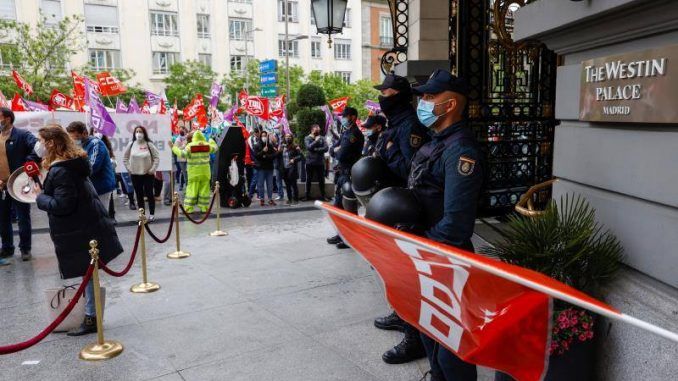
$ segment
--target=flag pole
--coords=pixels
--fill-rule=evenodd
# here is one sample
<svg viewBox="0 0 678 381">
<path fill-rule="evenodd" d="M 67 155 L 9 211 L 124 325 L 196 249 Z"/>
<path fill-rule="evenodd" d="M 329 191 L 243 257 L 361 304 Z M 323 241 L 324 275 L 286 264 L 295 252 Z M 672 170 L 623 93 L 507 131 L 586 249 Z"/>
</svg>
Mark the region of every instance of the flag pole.
<svg viewBox="0 0 678 381">
<path fill-rule="evenodd" d="M 109 102 L 109 106 L 110 104 L 111 108 L 115 108 L 115 106 L 113 106 L 112 102 L 109 96 L 107 95 L 106 94 L 106 98 Z"/>
</svg>

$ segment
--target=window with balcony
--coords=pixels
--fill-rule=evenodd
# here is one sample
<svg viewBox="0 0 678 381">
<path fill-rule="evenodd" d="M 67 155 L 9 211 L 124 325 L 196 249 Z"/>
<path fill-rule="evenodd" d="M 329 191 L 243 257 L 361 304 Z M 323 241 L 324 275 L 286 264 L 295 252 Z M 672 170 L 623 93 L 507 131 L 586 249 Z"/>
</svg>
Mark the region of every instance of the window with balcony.
<svg viewBox="0 0 678 381">
<path fill-rule="evenodd" d="M 351 26 L 351 13 L 349 8 L 346 8 L 343 23 L 343 27 L 346 28 L 350 28 Z"/>
<path fill-rule="evenodd" d="M 62 11 L 62 5 L 60 0 L 40 0 L 40 12 L 42 16 L 46 17 L 46 22 L 49 24 L 55 24 L 62 20 L 63 16 Z"/>
<path fill-rule="evenodd" d="M 212 66 L 212 55 L 210 54 L 198 54 L 198 61 L 202 64 L 206 66 L 211 68 Z"/>
<path fill-rule="evenodd" d="M 279 35 L 279 39 L 278 43 L 279 49 L 279 57 L 285 57 L 286 53 L 289 57 L 298 58 L 299 56 L 299 41 L 297 40 L 288 41 L 287 49 L 285 49 L 285 35 Z M 296 36 L 289 36 L 290 40 Z"/>
<path fill-rule="evenodd" d="M 117 7 L 101 5 L 85 4 L 84 8 L 85 12 L 85 21 L 87 32 L 104 33 L 119 33 L 118 12 Z"/>
<path fill-rule="evenodd" d="M 379 29 L 380 45 L 389 47 L 393 46 L 394 42 L 393 33 L 392 20 L 390 16 L 381 16 L 379 23 Z"/>
<path fill-rule="evenodd" d="M 160 36 L 179 36 L 179 33 L 177 19 L 177 14 L 173 12 L 151 12 L 151 35 Z"/>
<path fill-rule="evenodd" d="M 0 19 L 11 20 L 16 20 L 16 9 L 15 0 L 2 0 L 0 3 Z"/>
<path fill-rule="evenodd" d="M 351 60 L 351 44 L 350 40 L 335 40 L 334 47 L 334 53 L 335 59 L 340 60 Z"/>
<path fill-rule="evenodd" d="M 243 73 L 245 70 L 247 65 L 248 57 L 246 56 L 239 55 L 235 55 L 230 57 L 230 69 L 232 72 Z"/>
<path fill-rule="evenodd" d="M 179 62 L 179 53 L 169 52 L 152 52 L 153 74 L 168 74 L 170 67 L 174 64 Z"/>
<path fill-rule="evenodd" d="M 317 38 L 313 38 L 311 41 L 311 57 L 314 58 L 321 58 L 321 40 Z"/>
<path fill-rule="evenodd" d="M 335 75 L 339 76 L 342 80 L 344 82 L 347 84 L 350 84 L 351 80 L 351 72 L 341 71 L 337 71 L 336 70 Z"/>
<path fill-rule="evenodd" d="M 252 20 L 242 19 L 238 19 L 230 18 L 229 21 L 229 38 L 232 40 L 253 40 L 252 31 Z"/>
<path fill-rule="evenodd" d="M 120 50 L 89 49 L 89 58 L 90 68 L 96 71 L 109 71 L 121 67 Z"/>
<path fill-rule="evenodd" d="M 283 22 L 285 21 L 285 17 L 287 17 L 287 21 L 295 23 L 298 22 L 298 1 L 290 1 L 288 0 L 287 5 L 289 6 L 285 10 L 285 2 L 282 0 L 278 0 L 278 21 Z"/>
<path fill-rule="evenodd" d="M 197 30 L 198 38 L 209 38 L 211 37 L 210 30 L 210 20 L 209 15 L 205 14 L 197 14 Z"/>
</svg>

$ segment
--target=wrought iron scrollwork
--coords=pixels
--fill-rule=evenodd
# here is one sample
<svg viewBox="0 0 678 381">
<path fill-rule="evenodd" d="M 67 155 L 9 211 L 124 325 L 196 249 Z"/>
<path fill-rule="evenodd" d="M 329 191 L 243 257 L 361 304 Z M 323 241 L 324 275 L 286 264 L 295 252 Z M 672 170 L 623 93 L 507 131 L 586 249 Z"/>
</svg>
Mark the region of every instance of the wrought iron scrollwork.
<svg viewBox="0 0 678 381">
<path fill-rule="evenodd" d="M 391 15 L 394 41 L 394 46 L 383 55 L 381 59 L 381 71 L 386 75 L 392 71 L 394 66 L 407 60 L 408 32 L 408 9 L 409 7 L 408 0 L 388 0 Z"/>
</svg>

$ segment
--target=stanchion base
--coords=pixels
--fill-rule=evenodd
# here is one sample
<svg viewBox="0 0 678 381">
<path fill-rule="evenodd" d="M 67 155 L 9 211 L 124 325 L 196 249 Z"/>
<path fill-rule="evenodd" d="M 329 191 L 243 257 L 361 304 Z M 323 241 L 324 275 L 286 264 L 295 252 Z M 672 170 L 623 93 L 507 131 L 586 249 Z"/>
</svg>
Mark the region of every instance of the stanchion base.
<svg viewBox="0 0 678 381">
<path fill-rule="evenodd" d="M 209 236 L 215 237 L 216 236 L 224 236 L 228 235 L 228 233 L 220 230 L 217 230 L 210 233 L 209 232 Z"/>
<path fill-rule="evenodd" d="M 167 258 L 172 259 L 181 259 L 186 258 L 191 256 L 191 254 L 187 252 L 181 251 L 174 251 L 176 252 L 169 253 L 167 256 Z"/>
<path fill-rule="evenodd" d="M 105 360 L 113 358 L 119 355 L 123 350 L 123 345 L 119 342 L 111 340 L 106 340 L 102 345 L 98 344 L 97 342 L 89 344 L 84 348 L 80 351 L 79 358 L 87 361 L 94 361 Z"/>
<path fill-rule="evenodd" d="M 160 289 L 160 285 L 157 283 L 151 282 L 143 283 L 144 282 L 133 285 L 130 290 L 133 293 L 149 293 L 154 292 Z"/>
</svg>

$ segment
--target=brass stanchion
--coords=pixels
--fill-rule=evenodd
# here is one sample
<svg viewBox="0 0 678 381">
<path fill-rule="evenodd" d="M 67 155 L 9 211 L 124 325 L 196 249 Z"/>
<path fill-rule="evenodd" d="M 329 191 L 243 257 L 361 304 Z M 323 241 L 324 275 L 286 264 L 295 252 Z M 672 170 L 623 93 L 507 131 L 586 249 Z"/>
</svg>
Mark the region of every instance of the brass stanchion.
<svg viewBox="0 0 678 381">
<path fill-rule="evenodd" d="M 95 301 L 97 333 L 97 342 L 89 344 L 82 349 L 79 355 L 80 359 L 90 361 L 95 361 L 109 359 L 113 358 L 120 354 L 123 350 L 123 346 L 120 342 L 104 339 L 103 316 L 103 311 L 101 301 L 100 281 L 98 272 L 99 268 L 98 263 L 99 256 L 98 243 L 95 239 L 90 242 L 90 252 L 94 266 L 92 277 Z"/>
<path fill-rule="evenodd" d="M 226 236 L 228 233 L 221 230 L 220 211 L 220 185 L 219 181 L 215 181 L 215 192 L 216 214 L 216 230 L 208 234 L 211 236 Z"/>
<path fill-rule="evenodd" d="M 141 258 L 142 266 L 142 278 L 143 282 L 136 284 L 131 287 L 130 291 L 134 293 L 149 293 L 154 292 L 160 289 L 160 284 L 153 282 L 149 282 L 147 278 L 147 261 L 145 243 L 145 226 L 147 222 L 144 209 L 142 207 L 139 211 L 139 215 L 140 239 Z"/>
<path fill-rule="evenodd" d="M 173 204 L 175 216 L 175 229 L 176 247 L 176 251 L 168 254 L 167 257 L 171 259 L 182 259 L 190 256 L 191 254 L 187 252 L 182 251 L 180 247 L 180 241 L 179 218 L 179 196 L 177 192 L 175 192 L 173 198 Z"/>
</svg>

